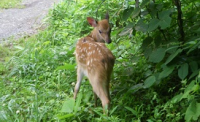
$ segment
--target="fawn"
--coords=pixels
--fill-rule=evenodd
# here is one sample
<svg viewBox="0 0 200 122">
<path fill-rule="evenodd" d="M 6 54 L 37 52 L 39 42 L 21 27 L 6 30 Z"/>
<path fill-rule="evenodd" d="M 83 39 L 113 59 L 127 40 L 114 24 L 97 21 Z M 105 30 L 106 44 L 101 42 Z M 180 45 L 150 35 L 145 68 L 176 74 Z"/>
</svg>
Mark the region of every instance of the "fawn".
<svg viewBox="0 0 200 122">
<path fill-rule="evenodd" d="M 107 43 L 111 43 L 110 35 L 111 31 L 111 27 L 109 25 L 109 16 L 107 13 L 105 19 L 102 20 L 97 22 L 96 20 L 90 17 L 86 17 L 89 24 L 93 27 L 94 27 L 93 31 L 87 36 L 80 39 L 79 39 L 77 43 L 75 52 L 77 65 L 77 82 L 74 89 L 74 99 L 76 99 L 77 94 L 79 90 L 83 77 L 85 76 L 88 78 L 91 85 L 93 89 L 95 97 L 95 107 L 97 103 L 96 101 L 97 95 L 100 99 L 102 104 L 103 110 L 105 110 L 109 108 L 110 99 L 109 90 L 109 83 L 115 60 L 115 58 L 111 51 L 105 46 L 105 42 Z"/>
</svg>

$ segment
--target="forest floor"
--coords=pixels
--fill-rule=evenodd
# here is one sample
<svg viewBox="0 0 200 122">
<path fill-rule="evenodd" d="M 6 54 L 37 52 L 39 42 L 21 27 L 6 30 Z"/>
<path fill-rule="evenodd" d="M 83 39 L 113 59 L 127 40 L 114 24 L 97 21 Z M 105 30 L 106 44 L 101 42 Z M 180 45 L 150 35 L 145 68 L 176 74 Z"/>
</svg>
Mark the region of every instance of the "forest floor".
<svg viewBox="0 0 200 122">
<path fill-rule="evenodd" d="M 35 33 L 42 28 L 44 23 L 43 21 L 45 17 L 48 13 L 48 10 L 53 7 L 54 4 L 60 1 L 61 0 L 23 0 L 23 1 L 20 6 L 23 6 L 19 8 L 1 9 L 0 12 L 0 43 L 7 40 L 11 37 L 15 38 L 16 39 L 24 36 L 33 34 Z"/>
</svg>

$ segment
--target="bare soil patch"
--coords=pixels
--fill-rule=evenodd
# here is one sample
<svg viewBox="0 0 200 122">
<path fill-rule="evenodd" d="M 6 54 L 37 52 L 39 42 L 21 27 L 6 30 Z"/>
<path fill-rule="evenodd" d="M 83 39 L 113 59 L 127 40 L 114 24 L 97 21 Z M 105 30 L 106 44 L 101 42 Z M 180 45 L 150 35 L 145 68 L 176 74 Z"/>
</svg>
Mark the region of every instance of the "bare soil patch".
<svg viewBox="0 0 200 122">
<path fill-rule="evenodd" d="M 24 0 L 22 3 L 23 8 L 19 8 L 5 9 L 0 11 L 0 42 L 2 41 L 6 41 L 9 37 L 13 36 L 14 38 L 18 38 L 26 35 L 30 35 L 36 33 L 38 29 L 39 28 L 40 28 L 42 24 L 42 20 L 47 14 L 49 9 L 53 7 L 54 3 L 57 3 L 62 0 Z"/>
</svg>

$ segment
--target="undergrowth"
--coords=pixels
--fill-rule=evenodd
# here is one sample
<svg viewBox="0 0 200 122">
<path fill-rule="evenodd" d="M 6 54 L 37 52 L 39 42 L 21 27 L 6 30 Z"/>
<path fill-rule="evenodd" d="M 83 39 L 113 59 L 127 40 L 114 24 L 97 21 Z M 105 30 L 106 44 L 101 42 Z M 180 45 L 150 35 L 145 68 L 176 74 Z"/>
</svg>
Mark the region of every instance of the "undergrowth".
<svg viewBox="0 0 200 122">
<path fill-rule="evenodd" d="M 3 9 L 16 8 L 21 8 L 22 6 L 20 4 L 22 0 L 1 0 L 0 4 L 0 8 Z"/>
</svg>

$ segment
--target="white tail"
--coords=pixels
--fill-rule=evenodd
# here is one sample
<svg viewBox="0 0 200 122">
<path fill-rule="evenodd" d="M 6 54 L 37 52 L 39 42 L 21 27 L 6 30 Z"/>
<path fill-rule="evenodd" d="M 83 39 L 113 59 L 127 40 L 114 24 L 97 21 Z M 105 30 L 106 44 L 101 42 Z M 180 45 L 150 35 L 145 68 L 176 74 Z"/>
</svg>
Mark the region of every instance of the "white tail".
<svg viewBox="0 0 200 122">
<path fill-rule="evenodd" d="M 110 99 L 109 90 L 109 83 L 115 60 L 115 58 L 111 51 L 104 45 L 106 44 L 101 42 L 104 42 L 111 43 L 110 35 L 111 29 L 109 25 L 109 17 L 110 16 L 106 15 L 106 19 L 96 22 L 93 18 L 89 17 L 87 19 L 90 25 L 94 27 L 94 30 L 87 36 L 82 38 L 77 42 L 76 49 L 77 72 L 77 82 L 75 86 L 74 93 L 74 98 L 76 98 L 78 92 L 81 84 L 81 82 L 84 76 L 87 76 L 89 80 L 95 94 L 101 99 L 102 105 L 104 109 L 109 108 Z M 96 98 L 95 100 L 95 106 L 96 104 Z"/>
</svg>

